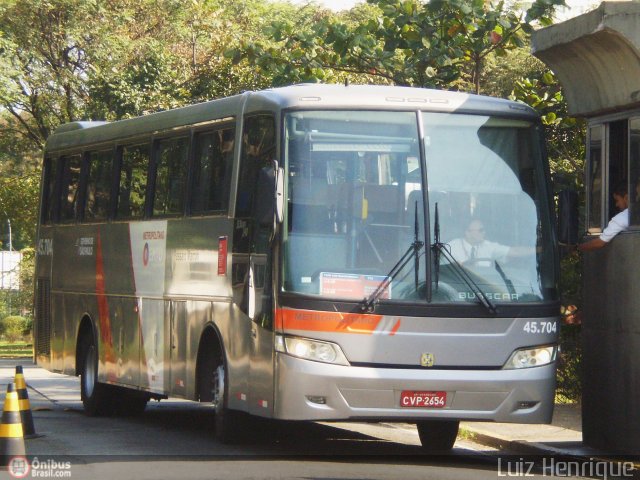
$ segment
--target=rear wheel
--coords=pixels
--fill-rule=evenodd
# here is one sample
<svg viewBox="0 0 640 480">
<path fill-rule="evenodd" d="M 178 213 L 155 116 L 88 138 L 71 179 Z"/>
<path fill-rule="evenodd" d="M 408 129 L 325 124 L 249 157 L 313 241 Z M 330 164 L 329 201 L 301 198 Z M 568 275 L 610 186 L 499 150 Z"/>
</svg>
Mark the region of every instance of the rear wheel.
<svg viewBox="0 0 640 480">
<path fill-rule="evenodd" d="M 81 342 L 81 367 L 80 371 L 81 379 L 81 397 L 83 404 L 85 413 L 89 416 L 101 416 L 110 415 L 113 411 L 112 399 L 110 390 L 107 385 L 98 382 L 98 357 L 97 348 L 92 335 L 88 334 L 83 336 Z"/>
<path fill-rule="evenodd" d="M 439 421 L 433 420 L 431 421 L 425 421 L 417 422 L 417 428 L 423 449 L 430 453 L 443 453 L 451 450 L 455 443 L 459 428 L 459 421 L 451 420 Z"/>
</svg>

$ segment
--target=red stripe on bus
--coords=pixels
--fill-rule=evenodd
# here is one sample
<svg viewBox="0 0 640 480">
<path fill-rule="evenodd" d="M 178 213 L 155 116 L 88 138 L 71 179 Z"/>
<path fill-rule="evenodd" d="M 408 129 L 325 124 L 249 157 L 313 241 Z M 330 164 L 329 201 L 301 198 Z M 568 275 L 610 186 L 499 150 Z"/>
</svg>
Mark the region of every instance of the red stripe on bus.
<svg viewBox="0 0 640 480">
<path fill-rule="evenodd" d="M 108 303 L 106 292 L 104 267 L 103 254 L 100 233 L 98 230 L 97 237 L 96 268 L 96 295 L 98 306 L 100 333 L 101 340 L 107 345 L 113 346 L 113 342 L 111 332 L 110 319 Z"/>
<path fill-rule="evenodd" d="M 351 313 L 316 311 L 285 309 L 278 309 L 276 312 L 276 327 L 282 330 L 293 330 L 318 331 L 342 333 L 365 334 L 372 334 L 382 319 L 382 315 Z"/>
<path fill-rule="evenodd" d="M 396 323 L 392 329 L 389 335 L 392 336 L 396 334 L 400 327 L 401 321 L 401 319 L 398 319 Z"/>
</svg>

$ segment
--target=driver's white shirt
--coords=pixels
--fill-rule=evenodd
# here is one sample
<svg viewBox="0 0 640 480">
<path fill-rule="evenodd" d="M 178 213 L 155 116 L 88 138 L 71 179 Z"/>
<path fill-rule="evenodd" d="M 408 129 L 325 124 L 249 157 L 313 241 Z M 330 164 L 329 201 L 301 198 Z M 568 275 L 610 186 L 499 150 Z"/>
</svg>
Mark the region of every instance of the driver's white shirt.
<svg viewBox="0 0 640 480">
<path fill-rule="evenodd" d="M 498 243 L 485 240 L 479 244 L 475 244 L 475 258 L 478 259 L 502 260 L 509 254 L 510 247 Z M 464 239 L 462 238 L 458 238 L 446 243 L 452 256 L 460 263 L 464 263 L 471 259 L 474 246 Z"/>
</svg>

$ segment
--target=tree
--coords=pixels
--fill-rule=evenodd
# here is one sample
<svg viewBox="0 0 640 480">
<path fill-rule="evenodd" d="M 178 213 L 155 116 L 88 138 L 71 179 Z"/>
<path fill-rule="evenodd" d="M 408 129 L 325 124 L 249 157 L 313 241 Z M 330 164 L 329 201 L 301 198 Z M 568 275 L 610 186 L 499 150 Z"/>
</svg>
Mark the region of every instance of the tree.
<svg viewBox="0 0 640 480">
<path fill-rule="evenodd" d="M 42 147 L 49 134 L 61 123 L 76 120 L 80 113 L 79 106 L 86 98 L 87 93 L 84 83 L 89 67 L 86 57 L 86 43 L 90 42 L 90 37 L 82 37 L 77 29 L 91 22 L 89 3 L 72 0 L 19 0 L 5 3 L 0 8 L 0 21 L 4 54 L 1 61 L 2 77 L 0 84 L 0 104 L 12 117 L 16 129 L 35 147 Z"/>
<path fill-rule="evenodd" d="M 311 23 L 304 17 L 272 23 L 271 34 L 275 42 L 245 41 L 242 48 L 228 53 L 237 63 L 244 59 L 271 73 L 277 83 L 289 83 L 300 78 L 322 80 L 339 72 L 369 76 L 380 82 L 408 86 L 435 87 L 480 92 L 480 82 L 485 60 L 491 53 L 501 55 L 524 44 L 534 22 L 549 24 L 555 7 L 564 4 L 564 0 L 536 0 L 525 13 L 509 7 L 505 2 L 491 2 L 483 0 L 433 0 L 427 3 L 417 0 L 369 0 L 371 9 L 355 11 L 361 16 L 359 24 L 351 21 L 350 14 L 339 16 L 326 13 L 315 17 Z"/>
</svg>

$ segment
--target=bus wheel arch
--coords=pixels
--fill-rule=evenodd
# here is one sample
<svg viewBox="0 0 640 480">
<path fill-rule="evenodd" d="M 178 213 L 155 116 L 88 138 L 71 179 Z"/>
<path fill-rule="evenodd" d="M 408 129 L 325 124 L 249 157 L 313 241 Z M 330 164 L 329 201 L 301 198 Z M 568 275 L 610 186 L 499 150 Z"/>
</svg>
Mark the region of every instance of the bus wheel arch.
<svg viewBox="0 0 640 480">
<path fill-rule="evenodd" d="M 241 413 L 228 408 L 229 391 L 228 370 L 224 348 L 221 336 L 215 327 L 210 325 L 206 327 L 201 336 L 198 348 L 196 367 L 196 394 L 199 401 L 210 403 L 215 411 L 215 439 L 222 443 L 231 443 L 237 439 L 239 431 L 238 422 Z"/>
</svg>

